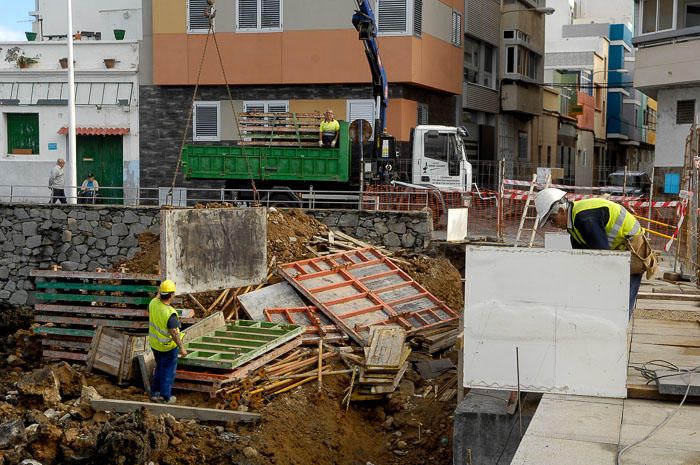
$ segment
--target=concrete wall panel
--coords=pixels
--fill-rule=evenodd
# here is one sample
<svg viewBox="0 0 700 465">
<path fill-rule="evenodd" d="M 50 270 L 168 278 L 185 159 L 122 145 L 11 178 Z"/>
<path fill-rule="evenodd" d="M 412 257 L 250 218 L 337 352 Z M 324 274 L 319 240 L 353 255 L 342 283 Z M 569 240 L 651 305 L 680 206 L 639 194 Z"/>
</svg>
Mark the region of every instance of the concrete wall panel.
<svg viewBox="0 0 700 465">
<path fill-rule="evenodd" d="M 262 208 L 249 208 L 241 209 L 228 208 L 222 209 L 163 210 L 161 224 L 161 259 L 165 277 L 176 282 L 179 294 L 238 287 L 262 283 L 267 276 L 266 229 L 266 211 Z"/>
<path fill-rule="evenodd" d="M 523 391 L 618 397 L 626 396 L 629 268 L 629 254 L 616 252 L 477 247 L 467 247 L 466 259 L 467 277 L 465 289 L 465 311 L 464 386 L 508 390 L 517 390 L 516 347 L 519 351 L 520 387 Z"/>
</svg>

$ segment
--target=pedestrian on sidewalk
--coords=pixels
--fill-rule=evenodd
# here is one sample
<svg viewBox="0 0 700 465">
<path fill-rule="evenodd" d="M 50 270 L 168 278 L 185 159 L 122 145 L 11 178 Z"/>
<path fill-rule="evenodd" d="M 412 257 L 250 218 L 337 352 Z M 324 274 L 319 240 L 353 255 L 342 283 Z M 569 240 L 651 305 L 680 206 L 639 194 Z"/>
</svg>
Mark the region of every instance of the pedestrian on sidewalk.
<svg viewBox="0 0 700 465">
<path fill-rule="evenodd" d="M 657 258 L 637 219 L 620 204 L 601 198 L 590 198 L 572 202 L 565 198 L 567 192 L 554 188 L 547 188 L 538 193 L 535 202 L 539 224 L 544 225 L 548 220 L 557 227 L 569 231 L 572 249 L 583 249 L 631 251 L 631 259 L 629 301 L 629 317 L 631 318 L 643 275 L 646 273 L 647 279 L 651 279 L 658 269 Z"/>
<path fill-rule="evenodd" d="M 51 195 L 50 204 L 59 203 L 67 204 L 65 193 L 65 178 L 64 171 L 65 159 L 59 158 L 53 168 L 51 169 L 48 186 L 51 191 Z"/>
<path fill-rule="evenodd" d="M 152 299 L 149 305 L 149 344 L 153 352 L 156 363 L 154 378 L 151 384 L 151 401 L 162 402 L 172 404 L 176 402 L 176 397 L 172 395 L 172 386 L 174 382 L 177 367 L 178 355 L 185 357 L 187 352 L 182 341 L 184 334 L 180 332 L 180 322 L 175 309 L 171 306 L 176 290 L 174 282 L 170 280 L 166 280 L 161 283 L 158 296 Z"/>
</svg>

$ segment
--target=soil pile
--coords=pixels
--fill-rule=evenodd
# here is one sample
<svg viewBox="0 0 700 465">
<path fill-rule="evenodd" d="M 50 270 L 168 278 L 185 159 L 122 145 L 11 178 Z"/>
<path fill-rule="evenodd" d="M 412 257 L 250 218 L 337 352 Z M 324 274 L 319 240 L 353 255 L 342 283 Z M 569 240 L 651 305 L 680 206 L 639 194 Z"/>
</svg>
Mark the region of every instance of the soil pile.
<svg viewBox="0 0 700 465">
<path fill-rule="evenodd" d="M 123 269 L 129 273 L 160 274 L 160 241 L 158 236 L 149 232 L 144 232 L 138 236 L 140 250 L 133 259 L 118 264 L 113 267 L 113 271 L 119 272 Z"/>
<path fill-rule="evenodd" d="M 407 259 L 410 263 L 410 265 L 401 264 L 400 267 L 416 281 L 424 287 L 431 293 L 443 301 L 446 305 L 457 313 L 462 313 L 464 306 L 464 286 L 459 272 L 451 262 L 445 258 L 433 258 L 422 256 L 416 256 Z"/>
<path fill-rule="evenodd" d="M 267 244 L 268 264 L 275 258 L 277 264 L 282 264 L 313 257 L 315 255 L 305 247 L 305 243 L 311 241 L 314 235 L 321 236 L 326 236 L 328 232 L 328 227 L 322 223 L 298 209 L 291 209 L 282 211 L 271 207 L 268 211 L 267 226 Z"/>
</svg>

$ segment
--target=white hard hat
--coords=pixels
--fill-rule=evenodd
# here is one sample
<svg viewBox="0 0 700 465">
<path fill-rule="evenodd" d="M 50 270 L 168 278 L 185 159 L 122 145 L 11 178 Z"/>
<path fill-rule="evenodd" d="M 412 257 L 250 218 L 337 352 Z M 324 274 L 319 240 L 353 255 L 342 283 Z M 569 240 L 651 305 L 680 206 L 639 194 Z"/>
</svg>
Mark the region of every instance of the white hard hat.
<svg viewBox="0 0 700 465">
<path fill-rule="evenodd" d="M 558 202 L 565 197 L 566 193 L 565 191 L 555 188 L 546 188 L 536 194 L 535 202 L 535 206 L 539 220 L 539 224 L 544 224 L 547 220 L 553 206 Z"/>
</svg>

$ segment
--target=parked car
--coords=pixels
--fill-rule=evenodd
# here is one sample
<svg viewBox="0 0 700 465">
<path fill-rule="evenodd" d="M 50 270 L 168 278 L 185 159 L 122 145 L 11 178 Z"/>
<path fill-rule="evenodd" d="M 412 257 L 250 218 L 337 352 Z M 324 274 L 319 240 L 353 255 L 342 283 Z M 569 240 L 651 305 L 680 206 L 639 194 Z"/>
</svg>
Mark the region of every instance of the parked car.
<svg viewBox="0 0 700 465">
<path fill-rule="evenodd" d="M 608 176 L 608 181 L 607 186 L 603 187 L 602 192 L 613 195 L 621 195 L 646 196 L 650 195 L 651 184 L 651 180 L 648 174 L 642 171 L 628 171 L 625 176 L 625 171 L 615 171 Z"/>
</svg>

